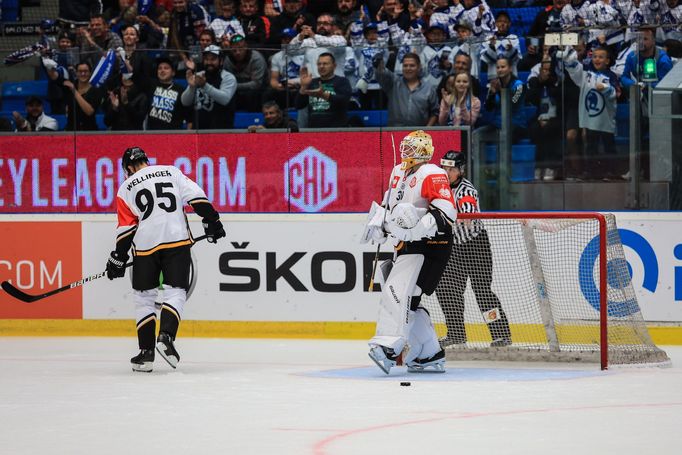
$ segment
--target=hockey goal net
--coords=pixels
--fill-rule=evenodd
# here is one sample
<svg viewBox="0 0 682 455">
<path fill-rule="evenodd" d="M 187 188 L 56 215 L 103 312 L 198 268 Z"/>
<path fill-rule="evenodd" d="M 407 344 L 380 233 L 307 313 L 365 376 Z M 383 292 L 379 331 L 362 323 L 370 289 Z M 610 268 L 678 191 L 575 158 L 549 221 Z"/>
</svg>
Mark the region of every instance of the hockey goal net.
<svg viewBox="0 0 682 455">
<path fill-rule="evenodd" d="M 615 218 L 612 214 L 588 213 L 517 213 L 500 213 L 459 214 L 457 221 L 462 242 L 454 246 L 452 256 L 436 292 L 422 300 L 430 313 L 449 360 L 526 360 L 599 362 L 603 370 L 614 364 L 651 364 L 670 363 L 667 355 L 652 342 L 637 301 Z"/>
</svg>

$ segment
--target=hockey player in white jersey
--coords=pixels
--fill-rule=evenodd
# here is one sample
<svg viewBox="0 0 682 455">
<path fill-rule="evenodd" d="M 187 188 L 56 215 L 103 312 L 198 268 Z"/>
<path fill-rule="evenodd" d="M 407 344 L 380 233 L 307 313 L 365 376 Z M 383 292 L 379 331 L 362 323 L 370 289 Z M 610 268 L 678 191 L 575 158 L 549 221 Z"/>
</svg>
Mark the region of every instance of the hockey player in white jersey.
<svg viewBox="0 0 682 455">
<path fill-rule="evenodd" d="M 173 344 L 182 317 L 189 281 L 191 261 L 190 248 L 194 241 L 191 235 L 183 207 L 188 203 L 203 220 L 203 226 L 209 242 L 213 243 L 226 235 L 218 214 L 200 187 L 174 166 L 150 165 L 145 152 L 139 147 L 127 148 L 123 155 L 122 165 L 128 176 L 119 189 L 116 198 L 118 219 L 116 245 L 107 262 L 106 271 L 109 280 L 125 276 L 125 265 L 129 257 L 128 252 L 132 247 L 133 261 L 132 282 L 140 353 L 131 359 L 133 371 L 151 372 L 153 367 L 157 315 L 155 305 L 160 274 L 163 274 L 163 302 L 160 314 L 160 328 L 156 346 L 157 352 L 175 369 L 180 358 Z"/>
<path fill-rule="evenodd" d="M 423 131 L 419 130 L 408 134 L 400 143 L 401 163 L 392 170 L 389 182 L 390 188 L 385 195 L 382 207 L 373 201 L 362 239 L 363 243 L 371 240 L 381 243 L 389 238 L 395 246 L 397 258 L 389 272 L 382 265 L 382 289 L 376 334 L 369 342 L 370 349 L 369 356 L 387 375 L 405 346 L 410 345 L 405 360 L 409 372 L 435 371 L 444 373 L 445 355 L 440 346 L 428 312 L 420 304 L 421 294 L 431 294 L 435 289 L 449 257 L 453 239 L 452 228 L 456 215 L 447 175 L 443 169 L 429 163 L 434 151 L 431 136 Z"/>
</svg>

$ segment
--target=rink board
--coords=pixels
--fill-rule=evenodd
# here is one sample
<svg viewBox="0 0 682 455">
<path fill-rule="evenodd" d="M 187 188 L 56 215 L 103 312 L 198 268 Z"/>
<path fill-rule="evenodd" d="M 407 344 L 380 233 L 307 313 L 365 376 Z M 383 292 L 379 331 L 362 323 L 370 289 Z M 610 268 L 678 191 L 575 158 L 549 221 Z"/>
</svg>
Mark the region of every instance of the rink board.
<svg viewBox="0 0 682 455">
<path fill-rule="evenodd" d="M 317 214 L 303 215 L 223 214 L 229 237 L 215 246 L 201 241 L 193 247 L 196 270 L 196 284 L 185 310 L 182 332 L 184 336 L 231 337 L 366 338 L 373 333 L 379 295 L 366 290 L 375 247 L 358 243 L 365 214 Z M 27 293 L 38 294 L 101 271 L 114 244 L 115 217 L 111 215 L 2 215 L 0 219 L 0 280 L 10 280 Z M 676 239 L 680 218 L 678 213 L 617 213 L 619 229 L 629 232 L 624 250 L 633 275 L 633 283 L 643 315 L 657 344 L 682 343 L 682 283 Z M 128 274 L 124 279 L 110 281 L 105 278 L 28 305 L 0 292 L 0 335 L 131 335 L 134 311 Z M 467 331 L 484 341 L 486 331 L 472 325 Z M 197 218 L 191 217 L 190 227 L 197 236 L 203 232 Z M 512 330 L 521 333 L 520 322 L 511 318 Z M 504 303 L 506 290 L 495 289 Z"/>
</svg>

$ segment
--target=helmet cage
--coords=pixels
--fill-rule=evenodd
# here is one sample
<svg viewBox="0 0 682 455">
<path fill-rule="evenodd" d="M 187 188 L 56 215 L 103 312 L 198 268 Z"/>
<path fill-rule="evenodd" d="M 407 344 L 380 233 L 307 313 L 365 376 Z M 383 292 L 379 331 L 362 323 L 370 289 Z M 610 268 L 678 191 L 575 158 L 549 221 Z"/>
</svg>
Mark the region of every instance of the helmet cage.
<svg viewBox="0 0 682 455">
<path fill-rule="evenodd" d="M 404 137 L 400 144 L 400 151 L 403 169 L 409 169 L 421 163 L 430 161 L 433 155 L 434 151 L 430 135 L 422 130 L 417 130 Z"/>
</svg>

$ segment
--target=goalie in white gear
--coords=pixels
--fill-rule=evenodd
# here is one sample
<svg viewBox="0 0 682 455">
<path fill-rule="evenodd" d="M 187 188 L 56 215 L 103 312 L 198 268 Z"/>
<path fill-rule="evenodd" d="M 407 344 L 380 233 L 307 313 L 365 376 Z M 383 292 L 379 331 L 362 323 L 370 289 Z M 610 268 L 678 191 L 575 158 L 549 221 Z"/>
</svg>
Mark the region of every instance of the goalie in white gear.
<svg viewBox="0 0 682 455">
<path fill-rule="evenodd" d="M 453 239 L 452 228 L 456 215 L 447 175 L 443 169 L 428 163 L 434 152 L 431 136 L 421 130 L 409 133 L 401 142 L 400 149 L 402 163 L 393 169 L 389 181 L 390 188 L 384 196 L 383 207 L 373 202 L 363 237 L 364 242 L 371 240 L 381 243 L 390 238 L 395 246 L 397 257 L 388 275 L 383 277 L 379 312 L 375 336 L 369 341 L 370 351 L 369 356 L 387 375 L 405 346 L 409 344 L 409 351 L 404 360 L 410 372 L 434 371 L 444 372 L 445 358 L 427 310 L 420 305 L 421 295 L 434 292 L 449 257 Z"/>
</svg>

